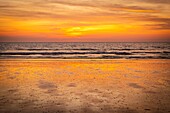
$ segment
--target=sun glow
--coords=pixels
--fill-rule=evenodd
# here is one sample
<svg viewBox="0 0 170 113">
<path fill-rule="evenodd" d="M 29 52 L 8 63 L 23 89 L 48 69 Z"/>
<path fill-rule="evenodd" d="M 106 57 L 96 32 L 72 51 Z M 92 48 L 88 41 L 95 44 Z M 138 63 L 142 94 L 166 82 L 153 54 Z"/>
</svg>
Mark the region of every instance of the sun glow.
<svg viewBox="0 0 170 113">
<path fill-rule="evenodd" d="M 86 36 L 87 40 L 85 41 L 92 41 L 87 37 L 92 36 L 97 40 L 104 39 L 107 35 L 110 39 L 108 40 L 114 40 L 114 36 L 119 37 L 123 36 L 128 38 L 129 37 L 138 40 L 139 37 L 146 36 L 149 38 L 154 39 L 153 37 L 162 39 L 163 36 L 167 40 L 169 40 L 169 32 L 170 34 L 169 24 L 170 16 L 168 12 L 169 8 L 169 4 L 165 4 L 147 3 L 141 2 L 142 6 L 138 6 L 139 2 L 136 1 L 131 5 L 125 2 L 120 2 L 119 5 L 116 1 L 112 1 L 107 0 L 98 2 L 94 1 L 84 1 L 80 2 L 76 1 L 56 1 L 54 2 L 50 1 L 46 2 L 43 0 L 36 7 L 33 0 L 24 2 L 16 0 L 12 2 L 8 0 L 1 2 L 2 6 L 0 6 L 0 24 L 0 39 L 5 38 L 3 37 L 9 38 L 8 42 L 12 36 L 14 39 L 21 35 L 24 42 L 24 37 L 42 37 L 48 39 L 52 38 L 57 40 L 60 39 L 67 41 L 67 38 L 78 37 L 83 40 Z M 157 7 L 158 5 L 164 7 L 159 9 Z M 123 41 L 125 38 L 119 39 Z M 135 38 L 130 36 L 135 35 Z"/>
</svg>

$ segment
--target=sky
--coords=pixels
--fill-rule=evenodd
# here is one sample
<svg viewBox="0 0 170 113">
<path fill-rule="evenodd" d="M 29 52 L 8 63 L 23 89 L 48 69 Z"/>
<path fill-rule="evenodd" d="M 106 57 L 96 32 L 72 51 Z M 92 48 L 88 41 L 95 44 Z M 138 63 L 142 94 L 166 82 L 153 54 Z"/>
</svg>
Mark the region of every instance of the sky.
<svg viewBox="0 0 170 113">
<path fill-rule="evenodd" d="M 0 0 L 0 42 L 4 42 L 8 41 L 13 42 L 17 42 L 21 41 L 28 42 L 135 42 L 165 42 L 170 41 L 170 0 Z"/>
</svg>

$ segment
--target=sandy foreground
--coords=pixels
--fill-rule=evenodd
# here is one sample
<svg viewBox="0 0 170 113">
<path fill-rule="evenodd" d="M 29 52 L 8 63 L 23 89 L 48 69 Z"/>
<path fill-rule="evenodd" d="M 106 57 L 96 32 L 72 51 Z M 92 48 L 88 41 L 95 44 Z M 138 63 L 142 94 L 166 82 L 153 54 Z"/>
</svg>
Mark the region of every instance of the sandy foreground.
<svg viewBox="0 0 170 113">
<path fill-rule="evenodd" d="M 0 60 L 0 113 L 166 113 L 170 112 L 170 60 L 27 60 L 23 60 Z"/>
</svg>

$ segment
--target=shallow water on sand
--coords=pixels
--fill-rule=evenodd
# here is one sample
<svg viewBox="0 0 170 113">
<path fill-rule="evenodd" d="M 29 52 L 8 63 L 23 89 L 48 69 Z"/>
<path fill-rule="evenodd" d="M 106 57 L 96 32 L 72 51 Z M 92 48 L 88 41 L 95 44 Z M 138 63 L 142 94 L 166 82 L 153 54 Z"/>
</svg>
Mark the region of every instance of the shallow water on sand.
<svg viewBox="0 0 170 113">
<path fill-rule="evenodd" d="M 0 60 L 0 113 L 33 113 L 31 112 L 39 113 L 106 113 L 142 113 L 146 112 L 153 113 L 163 113 L 170 112 L 170 73 L 169 69 L 170 65 L 170 60 L 25 60 L 22 59 L 18 60 Z"/>
</svg>

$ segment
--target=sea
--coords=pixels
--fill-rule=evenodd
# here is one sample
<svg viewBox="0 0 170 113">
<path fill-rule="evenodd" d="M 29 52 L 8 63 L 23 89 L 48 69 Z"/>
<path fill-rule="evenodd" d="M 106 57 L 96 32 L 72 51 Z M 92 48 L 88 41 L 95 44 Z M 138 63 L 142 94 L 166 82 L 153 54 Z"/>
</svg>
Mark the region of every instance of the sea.
<svg viewBox="0 0 170 113">
<path fill-rule="evenodd" d="M 162 43 L 154 42 L 156 43 L 146 42 L 117 42 L 1 42 L 0 45 L 0 59 L 15 58 L 23 58 L 27 59 L 31 58 L 36 59 L 43 59 L 47 58 L 58 59 L 170 59 L 170 42 L 164 43 L 166 42 Z"/>
</svg>

